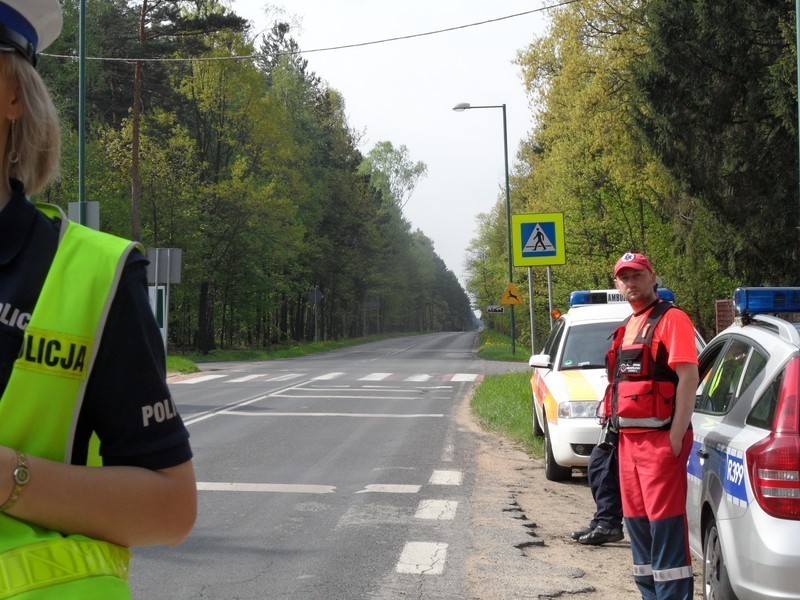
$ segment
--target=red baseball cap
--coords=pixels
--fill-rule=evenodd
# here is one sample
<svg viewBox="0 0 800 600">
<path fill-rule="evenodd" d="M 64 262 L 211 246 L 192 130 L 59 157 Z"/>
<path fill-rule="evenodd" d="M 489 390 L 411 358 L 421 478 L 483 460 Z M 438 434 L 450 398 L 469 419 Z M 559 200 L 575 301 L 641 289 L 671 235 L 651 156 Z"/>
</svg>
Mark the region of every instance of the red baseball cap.
<svg viewBox="0 0 800 600">
<path fill-rule="evenodd" d="M 654 270 L 650 262 L 647 257 L 641 254 L 627 252 L 616 263 L 614 270 L 614 276 L 616 277 L 621 270 L 627 268 L 635 270 L 648 270 L 654 273 Z"/>
</svg>

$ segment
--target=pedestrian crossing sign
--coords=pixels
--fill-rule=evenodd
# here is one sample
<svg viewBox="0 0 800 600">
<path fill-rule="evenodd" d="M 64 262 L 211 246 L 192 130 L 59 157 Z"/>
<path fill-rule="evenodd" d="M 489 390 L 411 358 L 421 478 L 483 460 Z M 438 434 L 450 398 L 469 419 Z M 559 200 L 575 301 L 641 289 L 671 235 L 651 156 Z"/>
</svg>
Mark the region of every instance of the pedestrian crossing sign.
<svg viewBox="0 0 800 600">
<path fill-rule="evenodd" d="M 563 213 L 512 214 L 512 232 L 513 262 L 515 266 L 543 266 L 565 264 L 564 232 Z"/>
</svg>

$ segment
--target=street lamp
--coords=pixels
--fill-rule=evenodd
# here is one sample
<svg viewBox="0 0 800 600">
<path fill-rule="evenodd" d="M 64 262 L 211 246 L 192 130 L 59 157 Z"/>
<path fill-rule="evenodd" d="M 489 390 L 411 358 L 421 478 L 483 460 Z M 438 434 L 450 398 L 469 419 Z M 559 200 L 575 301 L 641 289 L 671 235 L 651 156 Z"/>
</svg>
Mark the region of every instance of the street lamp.
<svg viewBox="0 0 800 600">
<path fill-rule="evenodd" d="M 511 224 L 511 211 L 510 204 L 509 181 L 507 128 L 506 108 L 506 104 L 498 105 L 489 105 L 473 106 L 468 103 L 459 103 L 451 109 L 457 112 L 473 109 L 486 109 L 501 108 L 503 117 L 504 156 L 505 164 L 505 197 L 506 201 L 507 235 L 508 271 L 508 277 L 509 283 L 513 283 L 513 266 L 512 247 Z M 510 310 L 511 348 L 513 355 L 515 352 L 515 331 L 514 306 L 512 303 Z"/>
</svg>

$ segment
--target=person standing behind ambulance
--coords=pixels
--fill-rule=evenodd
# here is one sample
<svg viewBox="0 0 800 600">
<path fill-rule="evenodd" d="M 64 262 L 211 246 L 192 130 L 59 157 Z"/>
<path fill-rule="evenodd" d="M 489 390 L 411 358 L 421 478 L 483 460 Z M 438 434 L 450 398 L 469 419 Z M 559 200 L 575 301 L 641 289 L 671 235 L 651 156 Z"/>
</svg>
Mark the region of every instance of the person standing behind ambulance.
<svg viewBox="0 0 800 600">
<path fill-rule="evenodd" d="M 27 196 L 42 191 L 57 174 L 59 159 L 59 125 L 52 99 L 35 68 L 39 53 L 57 37 L 63 24 L 60 0 L 0 0 L 0 155 L 3 176 L 0 180 L 0 305 L 4 317 L 0 322 L 0 597 L 27 600 L 123 600 L 132 597 L 127 580 L 131 546 L 179 543 L 190 533 L 196 517 L 196 485 L 187 430 L 177 414 L 166 383 L 164 346 L 147 299 L 146 258 L 137 244 L 69 222 L 58 207 L 32 203 Z"/>
<path fill-rule="evenodd" d="M 657 294 L 656 275 L 650 262 L 643 254 L 627 253 L 617 261 L 614 270 L 615 286 L 633 308 L 633 316 L 616 331 L 608 359 L 610 393 L 605 400 L 611 404 L 606 409 L 619 433 L 619 457 L 623 512 L 631 543 L 634 578 L 644 600 L 690 600 L 693 596 L 693 578 L 685 508 L 687 493 L 686 467 L 692 444 L 691 420 L 699 378 L 694 328 L 689 317 L 670 303 L 660 300 Z"/>
</svg>

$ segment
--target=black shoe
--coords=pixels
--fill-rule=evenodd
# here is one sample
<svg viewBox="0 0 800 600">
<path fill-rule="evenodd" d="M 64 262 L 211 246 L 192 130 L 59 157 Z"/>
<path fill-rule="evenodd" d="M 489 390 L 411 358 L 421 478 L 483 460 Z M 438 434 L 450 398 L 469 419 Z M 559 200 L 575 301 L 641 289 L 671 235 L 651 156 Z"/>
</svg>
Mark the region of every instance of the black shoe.
<svg viewBox="0 0 800 600">
<path fill-rule="evenodd" d="M 616 528 L 610 529 L 602 526 L 598 526 L 592 531 L 578 538 L 579 543 L 587 545 L 600 545 L 611 542 L 617 542 L 623 540 L 624 536 L 620 528 Z"/>
<path fill-rule="evenodd" d="M 590 525 L 582 529 L 574 531 L 570 534 L 573 540 L 578 540 L 582 537 L 592 532 L 595 529 Z"/>
</svg>

